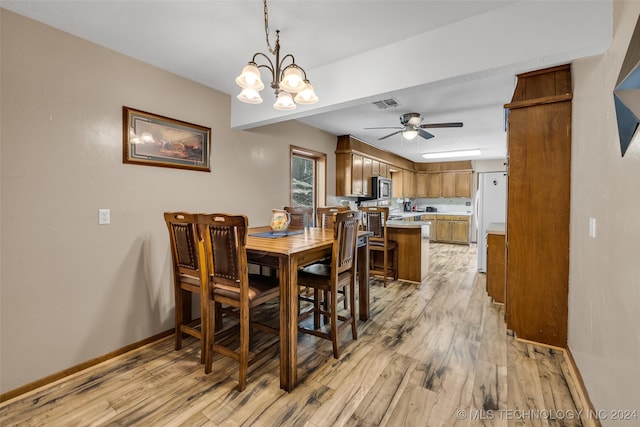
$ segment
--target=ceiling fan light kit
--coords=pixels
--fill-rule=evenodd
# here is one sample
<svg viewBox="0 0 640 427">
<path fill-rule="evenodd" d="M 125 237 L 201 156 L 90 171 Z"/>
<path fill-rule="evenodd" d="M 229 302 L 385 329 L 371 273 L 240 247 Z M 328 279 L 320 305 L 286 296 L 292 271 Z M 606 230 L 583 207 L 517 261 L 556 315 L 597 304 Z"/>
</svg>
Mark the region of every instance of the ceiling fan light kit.
<svg viewBox="0 0 640 427">
<path fill-rule="evenodd" d="M 429 139 L 434 138 L 434 135 L 424 130 L 428 128 L 440 128 L 463 127 L 463 122 L 436 123 L 430 124 L 422 124 L 423 118 L 420 113 L 407 113 L 400 116 L 400 122 L 402 126 L 398 127 L 380 127 L 364 128 L 367 129 L 400 129 L 380 138 L 377 140 L 382 140 L 397 134 L 401 133 L 404 138 L 408 140 L 411 140 L 419 136 L 425 139 Z"/>
<path fill-rule="evenodd" d="M 408 130 L 404 130 L 402 133 L 403 137 L 408 140 L 412 140 L 416 138 L 418 134 L 418 131 L 414 129 L 410 129 Z"/>
<path fill-rule="evenodd" d="M 273 106 L 279 110 L 288 111 L 296 108 L 296 103 L 303 105 L 309 105 L 318 102 L 318 98 L 313 87 L 308 80 L 305 70 L 296 64 L 294 56 L 288 53 L 280 60 L 279 30 L 276 30 L 276 38 L 275 47 L 272 48 L 269 39 L 268 11 L 266 0 L 264 0 L 264 20 L 266 41 L 269 53 L 275 56 L 274 62 L 266 54 L 259 52 L 254 54 L 252 60 L 244 66 L 241 73 L 235 80 L 242 90 L 237 99 L 244 103 L 255 104 L 263 103 L 259 93 L 265 86 L 261 79 L 260 68 L 265 68 L 270 71 L 272 80 L 270 86 L 275 92 L 277 99 Z M 266 60 L 268 64 L 259 64 L 255 61 L 260 57 Z M 289 64 L 285 66 L 285 60 L 291 60 Z"/>
</svg>

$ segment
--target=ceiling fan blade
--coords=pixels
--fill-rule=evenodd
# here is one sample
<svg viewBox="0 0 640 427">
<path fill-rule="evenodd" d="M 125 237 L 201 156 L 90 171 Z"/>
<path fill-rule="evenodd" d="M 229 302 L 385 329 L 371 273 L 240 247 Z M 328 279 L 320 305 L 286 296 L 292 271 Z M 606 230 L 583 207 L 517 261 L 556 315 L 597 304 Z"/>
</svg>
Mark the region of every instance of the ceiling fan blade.
<svg viewBox="0 0 640 427">
<path fill-rule="evenodd" d="M 425 129 L 426 128 L 440 128 L 459 127 L 463 127 L 463 123 L 461 122 L 452 122 L 450 123 L 444 123 L 428 124 L 424 124 L 417 126 L 417 127 Z"/>
<path fill-rule="evenodd" d="M 418 133 L 418 135 L 425 139 L 429 139 L 434 138 L 434 137 L 435 136 L 430 133 L 421 129 L 416 129 Z"/>
<path fill-rule="evenodd" d="M 398 134 L 402 132 L 402 130 L 398 130 L 400 131 L 394 132 L 392 133 L 380 138 L 378 138 L 378 140 L 382 140 L 392 136 Z M 404 129 L 403 127 L 402 129 Z"/>
<path fill-rule="evenodd" d="M 362 128 L 366 130 L 375 129 L 404 129 L 404 127 L 395 126 L 393 127 L 374 127 Z"/>
</svg>

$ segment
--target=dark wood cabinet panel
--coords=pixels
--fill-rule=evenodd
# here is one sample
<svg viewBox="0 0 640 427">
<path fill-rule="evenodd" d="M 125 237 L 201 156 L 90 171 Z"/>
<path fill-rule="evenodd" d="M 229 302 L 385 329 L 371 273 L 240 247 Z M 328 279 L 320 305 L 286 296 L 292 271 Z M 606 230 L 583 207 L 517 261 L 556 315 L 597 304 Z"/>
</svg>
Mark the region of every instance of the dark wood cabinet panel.
<svg viewBox="0 0 640 427">
<path fill-rule="evenodd" d="M 571 164 L 571 97 L 566 94 L 553 99 L 554 93 L 538 103 L 530 99 L 525 100 L 517 105 L 509 104 L 508 133 L 508 156 L 509 160 L 507 214 L 507 284 L 506 303 L 507 327 L 515 332 L 518 337 L 560 347 L 567 346 L 569 241 L 570 176 Z M 544 96 L 549 94 L 540 91 L 538 83 L 527 85 L 527 94 L 533 86 L 535 95 Z M 554 67 L 552 80 L 566 81 L 567 77 L 561 78 L 554 74 L 559 70 Z M 549 82 L 536 73 L 531 75 L 538 82 L 542 81 Z M 568 74 L 568 66 L 563 70 Z"/>
<path fill-rule="evenodd" d="M 505 303 L 506 267 L 505 238 L 505 234 L 487 234 L 487 254 L 486 281 L 487 293 L 496 303 Z"/>
</svg>

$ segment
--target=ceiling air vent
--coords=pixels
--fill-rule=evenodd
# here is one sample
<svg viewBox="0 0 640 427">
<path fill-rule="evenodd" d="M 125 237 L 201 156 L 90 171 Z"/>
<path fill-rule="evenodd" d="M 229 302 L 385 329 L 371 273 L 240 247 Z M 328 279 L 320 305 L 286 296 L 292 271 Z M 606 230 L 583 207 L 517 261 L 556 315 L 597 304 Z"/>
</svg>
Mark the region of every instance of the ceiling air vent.
<svg viewBox="0 0 640 427">
<path fill-rule="evenodd" d="M 379 101 L 377 101 L 372 104 L 376 105 L 379 109 L 385 109 L 389 107 L 396 107 L 401 104 L 395 99 L 391 98 L 387 99 L 386 99 Z"/>
</svg>

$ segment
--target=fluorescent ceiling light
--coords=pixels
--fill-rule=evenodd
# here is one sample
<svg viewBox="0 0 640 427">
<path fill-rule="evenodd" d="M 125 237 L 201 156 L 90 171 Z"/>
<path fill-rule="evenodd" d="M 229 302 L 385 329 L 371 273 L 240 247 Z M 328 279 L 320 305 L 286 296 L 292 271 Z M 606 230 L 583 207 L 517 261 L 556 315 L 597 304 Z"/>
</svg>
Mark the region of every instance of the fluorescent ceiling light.
<svg viewBox="0 0 640 427">
<path fill-rule="evenodd" d="M 441 158 L 462 157 L 470 157 L 477 156 L 481 155 L 481 151 L 478 149 L 474 149 L 470 150 L 464 150 L 444 152 L 425 153 L 421 156 L 426 159 L 437 159 Z"/>
</svg>

